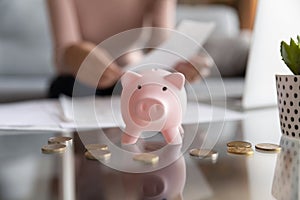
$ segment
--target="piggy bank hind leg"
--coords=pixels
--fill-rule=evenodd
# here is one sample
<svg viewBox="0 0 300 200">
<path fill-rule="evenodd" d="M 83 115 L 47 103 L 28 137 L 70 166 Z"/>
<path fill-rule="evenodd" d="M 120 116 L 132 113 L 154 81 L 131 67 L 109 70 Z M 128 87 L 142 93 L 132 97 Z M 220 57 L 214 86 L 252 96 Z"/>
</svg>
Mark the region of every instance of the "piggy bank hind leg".
<svg viewBox="0 0 300 200">
<path fill-rule="evenodd" d="M 181 144 L 182 142 L 181 132 L 179 128 L 177 127 L 175 127 L 170 129 L 164 130 L 163 129 L 162 133 L 167 143 L 176 145 L 177 144 Z"/>
<path fill-rule="evenodd" d="M 137 141 L 141 133 L 141 131 L 137 130 L 129 129 L 126 125 L 125 131 L 123 133 L 121 141 L 122 144 L 135 144 Z"/>
</svg>

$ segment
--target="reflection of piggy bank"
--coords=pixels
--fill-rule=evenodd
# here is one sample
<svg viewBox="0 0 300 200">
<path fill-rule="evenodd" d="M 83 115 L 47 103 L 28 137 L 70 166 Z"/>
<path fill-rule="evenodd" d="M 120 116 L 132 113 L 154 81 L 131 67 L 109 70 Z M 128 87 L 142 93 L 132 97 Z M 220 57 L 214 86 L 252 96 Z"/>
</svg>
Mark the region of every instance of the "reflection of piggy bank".
<svg viewBox="0 0 300 200">
<path fill-rule="evenodd" d="M 121 79 L 123 90 L 121 96 L 121 108 L 122 116 L 126 126 L 122 139 L 122 144 L 134 144 L 137 140 L 143 131 L 161 131 L 166 141 L 172 144 L 178 144 L 182 143 L 181 133 L 183 133 L 183 130 L 181 126 L 182 121 L 182 117 L 185 113 L 187 100 L 186 97 L 186 92 L 184 87 L 185 79 L 184 75 L 180 73 L 171 73 L 167 71 L 159 69 L 154 69 L 150 70 L 145 70 L 139 73 L 129 72 L 125 73 Z"/>
<path fill-rule="evenodd" d="M 167 200 L 183 199 L 182 195 L 184 188 L 186 180 L 186 165 L 184 157 L 180 156 L 175 162 L 159 170 L 146 173 L 122 173 L 122 181 L 124 189 L 125 194 L 123 195 L 123 199 L 133 199 L 154 200 L 158 200 L 169 199 Z M 165 156 L 170 156 L 170 150 L 165 148 Z M 181 145 L 173 145 L 170 147 L 181 147 Z"/>
</svg>

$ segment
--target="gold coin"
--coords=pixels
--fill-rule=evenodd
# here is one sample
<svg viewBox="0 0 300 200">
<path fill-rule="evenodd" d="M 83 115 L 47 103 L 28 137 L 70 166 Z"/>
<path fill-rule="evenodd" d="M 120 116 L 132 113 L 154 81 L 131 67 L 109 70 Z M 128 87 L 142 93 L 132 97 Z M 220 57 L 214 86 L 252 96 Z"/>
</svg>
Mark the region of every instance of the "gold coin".
<svg viewBox="0 0 300 200">
<path fill-rule="evenodd" d="M 133 160 L 138 161 L 145 162 L 143 163 L 150 164 L 156 164 L 159 160 L 159 156 L 155 155 L 156 154 L 146 153 L 141 153 L 143 154 L 138 154 L 133 157 Z"/>
<path fill-rule="evenodd" d="M 194 148 L 196 149 L 191 149 L 189 152 L 190 155 L 193 156 L 202 158 L 206 158 L 217 159 L 218 155 L 218 152 L 214 151 L 215 150 L 202 149 Z"/>
<path fill-rule="evenodd" d="M 227 149 L 228 153 L 239 154 L 248 155 L 252 155 L 254 153 L 252 148 L 244 147 L 228 147 Z"/>
<path fill-rule="evenodd" d="M 256 144 L 255 147 L 255 148 L 260 150 L 267 151 L 272 152 L 270 151 L 274 152 L 278 152 L 282 149 L 281 148 L 279 145 L 270 143 L 258 143 L 260 144 Z"/>
<path fill-rule="evenodd" d="M 66 149 L 66 145 L 62 144 L 50 144 L 43 146 L 41 149 L 43 153 L 48 154 L 61 153 L 65 151 Z"/>
<path fill-rule="evenodd" d="M 72 144 L 72 138 L 70 137 L 60 136 L 56 136 L 58 137 L 50 137 L 48 140 L 48 144 L 63 144 L 67 146 Z"/>
<path fill-rule="evenodd" d="M 111 155 L 111 152 L 110 152 L 106 150 L 94 149 L 96 150 L 90 150 L 85 152 L 85 154 L 84 154 L 87 159 L 94 160 L 106 160 L 110 159 Z"/>
<path fill-rule="evenodd" d="M 227 143 L 227 147 L 240 147 L 251 148 L 252 147 L 251 143 L 243 141 L 232 141 Z"/>
<path fill-rule="evenodd" d="M 88 150 L 108 150 L 108 146 L 104 144 L 88 144 L 84 147 Z"/>
</svg>

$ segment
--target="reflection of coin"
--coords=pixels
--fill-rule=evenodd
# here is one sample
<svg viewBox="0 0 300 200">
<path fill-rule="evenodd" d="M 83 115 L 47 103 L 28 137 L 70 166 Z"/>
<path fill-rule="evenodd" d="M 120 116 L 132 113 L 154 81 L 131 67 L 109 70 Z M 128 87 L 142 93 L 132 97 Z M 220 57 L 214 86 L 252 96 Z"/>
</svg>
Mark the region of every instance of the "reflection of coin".
<svg viewBox="0 0 300 200">
<path fill-rule="evenodd" d="M 43 146 L 41 150 L 42 150 L 42 152 L 47 154 L 60 153 L 64 152 L 66 149 L 66 145 L 62 144 L 49 144 L 44 146 Z"/>
<path fill-rule="evenodd" d="M 105 150 L 95 149 L 97 150 L 90 150 L 85 152 L 85 156 L 87 159 L 94 160 L 106 160 L 110 159 L 111 155 L 111 153 L 109 151 Z"/>
<path fill-rule="evenodd" d="M 84 147 L 88 150 L 98 150 L 96 149 L 103 150 L 108 150 L 108 146 L 104 144 L 88 144 Z"/>
<path fill-rule="evenodd" d="M 154 164 L 158 162 L 159 161 L 159 157 L 157 155 L 149 153 L 141 153 L 143 154 L 138 154 L 133 157 L 133 160 L 139 161 L 143 162 L 147 164 Z"/>
<path fill-rule="evenodd" d="M 232 141 L 227 143 L 227 147 L 244 147 L 248 148 L 252 147 L 251 143 L 243 141 Z"/>
<path fill-rule="evenodd" d="M 255 148 L 260 150 L 267 151 L 277 152 L 281 150 L 281 147 L 280 146 L 276 144 L 266 143 L 259 143 L 261 144 L 257 144 L 256 143 Z"/>
<path fill-rule="evenodd" d="M 237 154 L 252 155 L 253 153 L 253 152 L 252 148 L 244 147 L 228 147 L 227 150 L 229 153 Z"/>
<path fill-rule="evenodd" d="M 59 136 L 57 137 L 50 137 L 48 140 L 48 144 L 63 144 L 68 146 L 68 145 L 72 144 L 72 139 L 71 137 Z"/>
<path fill-rule="evenodd" d="M 217 159 L 218 155 L 218 152 L 214 151 L 215 150 L 202 149 L 194 148 L 196 149 L 191 149 L 189 152 L 191 156 L 199 157 L 202 158 L 206 158 Z"/>
</svg>

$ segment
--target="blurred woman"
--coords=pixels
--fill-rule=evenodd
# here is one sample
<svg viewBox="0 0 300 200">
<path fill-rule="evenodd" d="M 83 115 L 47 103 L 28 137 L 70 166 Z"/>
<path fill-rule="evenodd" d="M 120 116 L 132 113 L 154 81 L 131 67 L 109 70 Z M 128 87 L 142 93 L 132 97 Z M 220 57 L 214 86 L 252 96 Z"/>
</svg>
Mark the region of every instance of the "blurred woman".
<svg viewBox="0 0 300 200">
<path fill-rule="evenodd" d="M 96 94 L 101 95 L 110 95 L 115 84 L 122 75 L 121 67 L 133 62 L 137 60 L 141 53 L 139 52 L 128 53 L 115 60 L 111 64 L 112 57 L 106 49 L 102 48 L 96 48 L 97 45 L 112 36 L 127 30 L 148 26 L 163 28 L 173 28 L 174 24 L 176 5 L 176 0 L 112 0 L 108 1 L 104 0 L 48 0 L 48 5 L 53 34 L 54 48 L 57 76 L 52 83 L 49 92 L 49 97 L 57 97 L 62 93 L 71 97 L 76 75 L 84 92 L 97 87 Z M 174 68 L 185 74 L 188 81 L 195 80 L 199 75 L 189 62 L 181 62 Z M 89 55 L 94 64 L 86 70 L 85 73 L 77 73 L 84 60 Z"/>
</svg>

